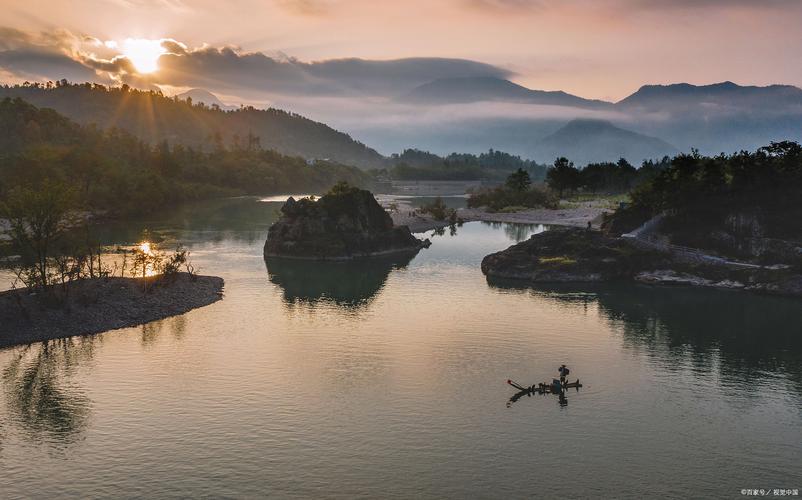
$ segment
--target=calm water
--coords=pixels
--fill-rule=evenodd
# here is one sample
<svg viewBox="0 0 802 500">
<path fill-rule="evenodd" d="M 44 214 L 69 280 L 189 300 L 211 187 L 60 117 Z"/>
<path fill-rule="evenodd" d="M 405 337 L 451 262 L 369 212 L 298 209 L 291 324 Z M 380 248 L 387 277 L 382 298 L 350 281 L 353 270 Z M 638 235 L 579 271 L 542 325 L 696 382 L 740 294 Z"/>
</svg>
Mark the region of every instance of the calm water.
<svg viewBox="0 0 802 500">
<path fill-rule="evenodd" d="M 145 226 L 156 236 L 187 243 L 201 272 L 226 278 L 225 300 L 179 317 L 97 336 L 0 350 L 0 497 L 340 497 L 403 498 L 612 497 L 740 497 L 741 488 L 802 488 L 802 302 L 734 293 L 632 286 L 521 288 L 486 281 L 479 269 L 480 258 L 544 228 L 473 223 L 433 238 L 433 245 L 411 259 L 375 261 L 365 265 L 263 262 L 262 241 L 279 205 L 240 198 L 186 209 L 170 218 L 105 230 L 108 242 L 135 243 Z M 508 377 L 525 384 L 549 380 L 563 361 L 586 386 L 561 406 L 556 396 L 525 397 L 508 407 Z"/>
</svg>

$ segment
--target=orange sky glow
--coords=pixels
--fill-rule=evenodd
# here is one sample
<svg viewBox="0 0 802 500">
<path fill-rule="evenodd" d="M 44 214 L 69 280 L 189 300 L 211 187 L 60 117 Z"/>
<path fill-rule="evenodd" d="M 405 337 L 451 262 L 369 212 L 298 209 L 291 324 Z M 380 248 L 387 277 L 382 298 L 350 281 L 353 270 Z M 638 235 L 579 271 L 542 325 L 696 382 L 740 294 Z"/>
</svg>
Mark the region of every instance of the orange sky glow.
<svg viewBox="0 0 802 500">
<path fill-rule="evenodd" d="M 23 2 L 0 0 L 3 16 L 0 35 L 0 79 L 31 77 L 36 71 L 3 63 L 2 51 L 18 50 L 24 36 L 42 51 L 56 45 L 58 51 L 86 66 L 86 57 L 105 61 L 89 65 L 102 76 L 124 70 L 136 77 L 146 73 L 123 51 L 126 40 L 173 40 L 190 49 L 234 47 L 238 53 L 263 53 L 272 57 L 293 57 L 305 62 L 352 57 L 383 60 L 411 57 L 439 57 L 469 59 L 503 69 L 514 82 L 536 89 L 564 90 L 584 97 L 619 100 L 646 83 L 687 82 L 701 84 L 729 80 L 742 84 L 764 85 L 774 83 L 802 84 L 802 42 L 797 30 L 802 17 L 802 2 L 785 0 L 459 0 L 384 2 L 364 0 L 245 0 L 224 2 L 207 0 L 77 0 L 72 2 L 36 0 Z M 157 67 L 153 76 L 142 80 L 169 88 L 182 86 L 177 78 L 159 81 Z M 232 89 L 221 92 L 236 95 Z"/>
</svg>

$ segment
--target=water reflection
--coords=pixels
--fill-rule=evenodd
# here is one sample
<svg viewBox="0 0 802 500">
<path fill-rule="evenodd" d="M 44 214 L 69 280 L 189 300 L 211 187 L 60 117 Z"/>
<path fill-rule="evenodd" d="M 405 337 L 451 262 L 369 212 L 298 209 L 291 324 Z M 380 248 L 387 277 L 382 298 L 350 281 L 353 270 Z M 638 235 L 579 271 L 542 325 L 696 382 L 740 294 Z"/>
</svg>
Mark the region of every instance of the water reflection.
<svg viewBox="0 0 802 500">
<path fill-rule="evenodd" d="M 163 331 L 165 326 L 169 326 L 169 330 L 176 341 L 181 341 L 186 332 L 187 315 L 178 315 L 172 317 L 147 323 L 141 326 L 141 343 L 143 347 L 148 347 L 154 345 Z"/>
<path fill-rule="evenodd" d="M 260 203 L 257 197 L 239 197 L 205 201 L 201 203 L 187 204 L 172 208 L 168 211 L 137 219 L 127 219 L 117 222 L 103 221 L 91 227 L 96 238 L 103 244 L 129 244 L 138 243 L 144 230 L 149 230 L 155 238 L 170 242 L 178 240 L 184 243 L 189 243 L 195 240 L 207 243 L 228 240 L 242 242 L 248 244 L 263 243 L 268 227 L 279 217 L 279 209 L 283 202 L 270 202 Z"/>
<path fill-rule="evenodd" d="M 482 224 L 489 226 L 495 229 L 501 228 L 508 237 L 517 243 L 527 240 L 533 235 L 541 233 L 547 230 L 548 226 L 541 224 L 503 223 L 499 222 L 482 222 Z"/>
<path fill-rule="evenodd" d="M 22 347 L 4 368 L 2 375 L 5 397 L 12 421 L 19 427 L 26 438 L 33 442 L 47 441 L 57 445 L 69 444 L 77 440 L 85 429 L 89 419 L 91 401 L 81 389 L 72 385 L 70 379 L 77 367 L 90 361 L 100 337 L 81 337 L 80 338 L 53 340 Z"/>
<path fill-rule="evenodd" d="M 345 309 L 357 310 L 367 306 L 383 287 L 391 271 L 405 268 L 417 253 L 406 253 L 392 256 L 370 258 L 339 262 L 335 261 L 313 261 L 272 257 L 265 260 L 269 280 L 282 289 L 284 301 L 287 305 L 306 304 L 313 305 L 319 302 L 329 302 Z"/>
<path fill-rule="evenodd" d="M 528 287 L 502 280 L 487 280 L 491 286 L 533 294 L 539 297 L 587 309 L 589 305 L 596 304 L 600 313 L 622 333 L 625 348 L 637 350 L 643 349 L 666 370 L 679 370 L 689 366 L 699 377 L 714 373 L 720 376 L 722 385 L 735 384 L 742 390 L 760 390 L 782 378 L 790 382 L 798 394 L 802 394 L 802 303 L 796 299 L 758 295 L 741 292 L 672 287 L 654 287 L 642 285 L 557 285 Z"/>
</svg>

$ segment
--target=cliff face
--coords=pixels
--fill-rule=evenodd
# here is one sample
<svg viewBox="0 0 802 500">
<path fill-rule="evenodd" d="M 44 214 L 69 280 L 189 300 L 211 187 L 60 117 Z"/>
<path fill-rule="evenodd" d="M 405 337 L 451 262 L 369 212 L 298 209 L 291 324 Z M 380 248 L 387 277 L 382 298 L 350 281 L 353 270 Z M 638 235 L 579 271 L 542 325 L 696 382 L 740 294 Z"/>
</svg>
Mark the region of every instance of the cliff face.
<svg viewBox="0 0 802 500">
<path fill-rule="evenodd" d="M 325 260 L 342 260 L 360 257 L 416 251 L 428 245 L 429 241 L 416 239 L 406 226 L 394 227 L 391 218 L 368 191 L 345 186 L 314 201 L 307 199 L 296 200 L 289 198 L 283 207 L 281 219 L 270 227 L 264 250 L 265 257 L 273 256 Z"/>
</svg>

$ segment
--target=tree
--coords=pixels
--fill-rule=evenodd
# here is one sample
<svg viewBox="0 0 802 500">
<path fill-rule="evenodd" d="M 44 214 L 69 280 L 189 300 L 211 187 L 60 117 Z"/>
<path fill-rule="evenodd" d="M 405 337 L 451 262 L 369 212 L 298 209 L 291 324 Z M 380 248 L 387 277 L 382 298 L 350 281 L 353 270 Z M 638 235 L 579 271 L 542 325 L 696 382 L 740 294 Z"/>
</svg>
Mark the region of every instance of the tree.
<svg viewBox="0 0 802 500">
<path fill-rule="evenodd" d="M 45 180 L 38 188 L 16 187 L 9 192 L 6 200 L 0 204 L 0 216 L 8 219 L 10 227 L 9 232 L 13 246 L 21 257 L 17 274 L 27 287 L 44 287 L 52 283 L 51 262 L 56 247 L 68 228 L 68 216 L 76 207 L 74 192 L 64 184 Z"/>
<path fill-rule="evenodd" d="M 581 182 L 580 171 L 565 157 L 556 158 L 552 168 L 547 172 L 547 184 L 552 189 L 558 191 L 560 197 L 562 198 L 564 191 L 577 189 Z"/>
<path fill-rule="evenodd" d="M 518 169 L 507 177 L 506 183 L 507 187 L 515 191 L 522 192 L 527 190 L 531 185 L 531 178 L 528 172 L 519 167 Z"/>
</svg>

